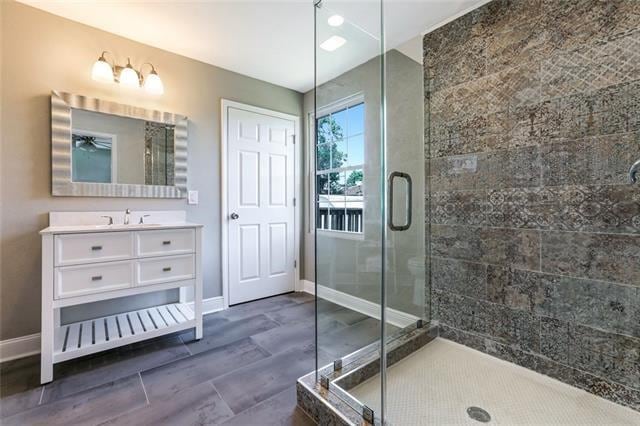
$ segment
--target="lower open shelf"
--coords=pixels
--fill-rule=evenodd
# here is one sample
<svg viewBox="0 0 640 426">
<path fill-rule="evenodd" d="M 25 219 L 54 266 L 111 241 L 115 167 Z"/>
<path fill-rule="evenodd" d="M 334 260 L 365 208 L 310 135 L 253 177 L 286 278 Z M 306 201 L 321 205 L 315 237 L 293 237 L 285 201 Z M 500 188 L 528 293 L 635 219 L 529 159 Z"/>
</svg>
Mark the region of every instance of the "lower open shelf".
<svg viewBox="0 0 640 426">
<path fill-rule="evenodd" d="M 187 329 L 195 326 L 195 316 L 193 311 L 188 305 L 177 303 L 152 307 L 144 309 L 61 326 L 55 329 L 55 336 L 53 362 L 56 363 L 116 347 Z"/>
</svg>

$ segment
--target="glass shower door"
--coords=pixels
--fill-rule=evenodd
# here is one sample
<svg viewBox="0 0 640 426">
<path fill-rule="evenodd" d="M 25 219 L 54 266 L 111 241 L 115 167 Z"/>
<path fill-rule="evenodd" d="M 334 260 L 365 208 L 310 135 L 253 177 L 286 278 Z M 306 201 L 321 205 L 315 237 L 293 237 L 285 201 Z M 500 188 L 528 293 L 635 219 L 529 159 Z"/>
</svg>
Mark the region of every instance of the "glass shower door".
<svg viewBox="0 0 640 426">
<path fill-rule="evenodd" d="M 384 355 L 404 333 L 414 330 L 418 321 L 429 319 L 426 252 L 425 211 L 424 110 L 421 62 L 397 49 L 385 49 L 382 22 L 382 1 L 352 2 L 324 0 L 315 5 L 315 63 L 316 83 L 313 96 L 306 99 L 309 110 L 310 146 L 313 150 L 312 181 L 316 263 L 318 381 L 358 412 L 383 420 L 385 411 L 385 385 L 386 359 Z M 351 388 L 330 381 L 354 365 L 361 365 L 364 359 L 376 359 L 365 382 Z"/>
</svg>

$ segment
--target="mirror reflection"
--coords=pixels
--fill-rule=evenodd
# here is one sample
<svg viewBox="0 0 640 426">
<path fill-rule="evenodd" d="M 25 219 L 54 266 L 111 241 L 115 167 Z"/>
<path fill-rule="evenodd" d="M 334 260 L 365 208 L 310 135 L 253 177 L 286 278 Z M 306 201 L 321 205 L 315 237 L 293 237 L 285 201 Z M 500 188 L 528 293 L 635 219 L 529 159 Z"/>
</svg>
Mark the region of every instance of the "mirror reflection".
<svg viewBox="0 0 640 426">
<path fill-rule="evenodd" d="M 174 156 L 175 126 L 163 123 L 72 108 L 72 136 L 71 140 L 72 174 L 72 182 L 136 184 L 174 186 Z"/>
</svg>

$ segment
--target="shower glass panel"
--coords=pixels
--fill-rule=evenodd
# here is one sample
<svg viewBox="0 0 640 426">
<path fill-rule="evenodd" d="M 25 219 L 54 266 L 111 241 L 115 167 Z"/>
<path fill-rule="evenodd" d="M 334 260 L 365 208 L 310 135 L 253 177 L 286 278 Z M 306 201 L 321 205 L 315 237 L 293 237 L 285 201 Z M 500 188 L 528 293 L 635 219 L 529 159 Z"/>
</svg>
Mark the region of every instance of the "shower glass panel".
<svg viewBox="0 0 640 426">
<path fill-rule="evenodd" d="M 309 116 L 310 146 L 314 151 L 310 186 L 315 197 L 310 220 L 315 221 L 317 318 L 317 361 L 320 368 L 335 361 L 344 368 L 366 353 L 380 349 L 383 266 L 384 181 L 383 144 L 381 121 L 382 101 L 382 68 L 379 2 L 367 2 L 368 15 L 365 21 L 358 20 L 359 14 L 349 13 L 354 3 L 325 0 L 315 6 L 315 58 L 316 86 Z M 332 383 L 328 389 L 360 412 L 361 405 Z M 375 379 L 379 390 L 380 377 Z"/>
<path fill-rule="evenodd" d="M 385 357 L 380 356 L 403 335 L 415 329 L 420 319 L 426 325 L 429 317 L 425 231 L 425 194 L 424 127 L 422 67 L 420 61 L 395 48 L 384 48 L 381 14 L 383 5 L 380 1 L 354 2 L 324 0 L 315 6 L 316 42 L 316 82 L 313 112 L 309 120 L 315 153 L 312 186 L 315 192 L 314 214 L 316 238 L 317 349 L 319 368 L 338 360 L 336 366 L 347 370 L 350 364 L 357 365 L 365 358 L 383 360 L 368 378 L 367 392 L 357 398 L 345 387 L 328 380 L 329 390 L 359 412 L 373 414 L 379 421 L 384 418 Z M 322 382 L 322 371 L 316 381 Z"/>
</svg>

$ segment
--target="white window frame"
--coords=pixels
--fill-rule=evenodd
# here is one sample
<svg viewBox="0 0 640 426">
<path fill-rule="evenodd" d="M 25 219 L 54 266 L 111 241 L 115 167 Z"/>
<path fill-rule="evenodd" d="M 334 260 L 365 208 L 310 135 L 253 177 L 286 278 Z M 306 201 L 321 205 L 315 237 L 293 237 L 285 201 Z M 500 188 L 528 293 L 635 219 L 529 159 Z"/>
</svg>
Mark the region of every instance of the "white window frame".
<svg viewBox="0 0 640 426">
<path fill-rule="evenodd" d="M 342 231 L 338 230 L 316 229 L 316 170 L 315 172 L 316 138 L 315 131 L 316 113 L 312 111 L 307 114 L 307 127 L 308 131 L 307 138 L 309 142 L 307 151 L 308 177 L 307 187 L 310 195 L 307 203 L 308 215 L 307 223 L 309 224 L 307 231 L 311 235 L 315 229 L 318 234 L 347 239 L 356 240 L 363 240 L 365 233 L 365 224 L 366 198 L 363 197 L 363 215 L 362 232 Z M 366 116 L 367 108 L 363 92 L 352 95 L 318 108 L 317 115 L 321 117 L 340 110 L 360 104 L 364 104 L 364 111 L 365 123 L 363 123 L 364 146 L 364 151 L 363 155 L 364 161 L 361 166 L 353 166 L 353 170 L 362 169 L 365 175 L 364 167 L 367 161 L 366 138 Z M 366 194 L 366 187 L 363 179 L 363 194 Z M 334 169 L 330 169 L 321 173 L 327 173 Z M 346 170 L 351 169 L 351 166 L 346 168 L 340 168 Z"/>
</svg>

